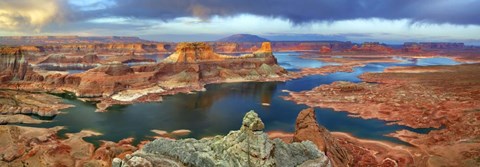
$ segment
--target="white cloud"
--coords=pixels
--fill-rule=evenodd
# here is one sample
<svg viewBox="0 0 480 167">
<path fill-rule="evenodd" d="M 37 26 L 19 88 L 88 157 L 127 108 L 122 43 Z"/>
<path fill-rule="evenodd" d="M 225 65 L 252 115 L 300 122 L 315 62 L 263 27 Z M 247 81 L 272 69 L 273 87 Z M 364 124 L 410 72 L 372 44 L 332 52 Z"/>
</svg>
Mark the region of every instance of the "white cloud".
<svg viewBox="0 0 480 167">
<path fill-rule="evenodd" d="M 0 3 L 0 29 L 7 30 L 16 30 L 27 29 L 34 30 L 38 32 L 45 25 L 54 21 L 61 21 L 62 17 L 58 14 L 62 12 L 61 6 L 62 0 L 41 0 L 43 1 L 35 0 L 2 0 Z"/>
<path fill-rule="evenodd" d="M 105 9 L 116 4 L 117 3 L 113 0 L 68 0 L 70 4 L 74 5 L 74 6 L 78 7 L 79 10 L 85 11 L 96 10 Z"/>
<path fill-rule="evenodd" d="M 348 39 L 356 41 L 368 40 L 395 41 L 427 41 L 431 40 L 438 41 L 450 41 L 455 40 L 460 41 L 465 40 L 480 39 L 480 26 L 476 25 L 469 25 L 465 26 L 461 25 L 443 24 L 413 23 L 410 19 L 393 20 L 379 19 L 375 18 L 371 19 L 359 19 L 328 22 L 315 22 L 296 25 L 285 19 L 265 17 L 245 14 L 232 17 L 214 17 L 206 22 L 200 19 L 190 17 L 182 18 L 178 18 L 168 22 L 159 22 L 150 29 L 145 30 L 144 33 L 149 34 L 225 34 L 248 33 L 260 35 L 277 34 L 307 34 L 330 35 L 345 35 Z"/>
</svg>

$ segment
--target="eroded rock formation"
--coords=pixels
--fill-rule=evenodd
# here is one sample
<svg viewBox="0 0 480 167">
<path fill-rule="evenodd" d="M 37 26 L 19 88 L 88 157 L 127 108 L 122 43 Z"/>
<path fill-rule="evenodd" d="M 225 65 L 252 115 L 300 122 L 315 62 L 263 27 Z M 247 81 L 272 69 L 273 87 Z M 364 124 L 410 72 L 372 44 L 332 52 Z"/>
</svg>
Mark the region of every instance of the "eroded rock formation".
<svg viewBox="0 0 480 167">
<path fill-rule="evenodd" d="M 318 124 L 316 118 L 315 112 L 313 108 L 308 108 L 300 112 L 296 120 L 295 133 L 293 137 L 293 142 L 312 141 L 317 147 L 321 151 L 325 152 L 332 162 L 334 166 L 342 167 L 343 166 L 348 166 L 353 163 L 352 161 L 353 159 L 351 155 L 347 151 L 347 150 L 340 146 L 337 141 L 330 133 L 326 128 Z"/>
<path fill-rule="evenodd" d="M 32 63 L 41 68 L 47 70 L 86 70 L 99 66 L 100 64 L 99 65 L 100 60 L 96 54 L 87 54 L 83 56 L 67 56 L 63 54 L 53 54 Z"/>
<path fill-rule="evenodd" d="M 42 76 L 33 71 L 23 53 L 20 48 L 16 47 L 0 47 L 0 83 L 16 82 L 23 81 L 28 81 L 32 80 L 34 81 L 43 80 Z"/>
<path fill-rule="evenodd" d="M 326 46 L 322 46 L 320 50 L 321 55 L 322 54 L 331 53 L 332 51 L 332 49 L 331 48 Z"/>
<path fill-rule="evenodd" d="M 381 44 L 377 42 L 365 42 L 360 46 L 354 45 L 351 49 L 347 50 L 346 51 L 346 52 L 350 52 L 356 54 L 364 53 L 365 54 L 389 54 L 394 52 L 394 50 L 383 44 Z"/>
<path fill-rule="evenodd" d="M 444 165 L 451 166 L 478 166 L 478 161 L 473 160 L 479 156 L 479 141 L 475 138 L 480 135 L 480 114 L 478 110 L 480 106 L 479 97 L 480 83 L 480 64 L 463 64 L 465 65 L 420 67 L 390 67 L 382 73 L 370 73 L 362 74 L 361 78 L 367 82 L 374 82 L 379 84 L 365 83 L 335 82 L 329 85 L 323 85 L 306 92 L 292 92 L 285 99 L 294 101 L 314 107 L 326 107 L 333 108 L 338 111 L 345 111 L 365 119 L 374 118 L 390 121 L 395 124 L 399 124 L 417 128 L 427 128 L 431 127 L 438 128 L 426 134 L 421 134 L 406 130 L 398 131 L 388 135 L 396 137 L 415 146 L 414 156 L 401 156 L 409 158 L 391 158 L 402 164 L 408 164 L 413 163 L 419 166 L 424 166 L 428 164 L 434 166 Z"/>
<path fill-rule="evenodd" d="M 60 98 L 55 96 L 44 93 L 32 93 L 20 91 L 6 90 L 0 90 L 0 114 L 7 114 L 11 115 L 16 114 L 34 114 L 42 116 L 54 116 L 58 114 L 59 110 L 66 108 L 71 107 L 71 105 L 63 104 Z"/>
<path fill-rule="evenodd" d="M 285 80 L 288 72 L 278 65 L 276 59 L 273 55 L 270 43 L 264 43 L 260 49 L 253 53 L 240 56 L 228 56 L 215 53 L 211 47 L 205 43 L 183 43 L 178 45 L 177 51 L 170 56 L 163 62 L 155 64 L 140 65 L 131 67 L 121 62 L 103 62 L 97 67 L 81 73 L 72 74 L 56 73 L 52 74 L 48 73 L 43 73 L 34 80 L 28 80 L 20 82 L 10 82 L 13 75 L 6 75 L 3 77 L 5 81 L 0 86 L 1 88 L 57 92 L 70 91 L 82 98 L 94 98 L 95 101 L 102 101 L 97 105 L 101 111 L 112 104 L 125 104 L 134 102 L 153 101 L 159 100 L 159 95 L 164 95 L 195 90 L 201 90 L 205 84 L 223 82 L 254 81 L 272 81 Z M 62 55 L 58 56 L 53 55 L 39 61 L 42 63 L 61 62 L 71 62 L 69 64 L 98 62 L 98 58 L 92 55 L 75 58 L 68 58 Z M 4 66 L 10 68 L 15 65 L 14 70 L 18 71 L 17 64 Z M 150 99 L 149 95 L 155 97 Z M 6 59 L 5 62 L 11 61 Z M 18 58 L 15 59 L 16 63 Z"/>
<path fill-rule="evenodd" d="M 203 61 L 220 61 L 225 59 L 223 56 L 215 53 L 214 52 L 210 45 L 200 42 L 196 42 L 194 43 L 180 43 L 177 45 L 176 52 L 174 53 L 164 60 L 164 62 L 175 63 L 197 63 Z"/>
<path fill-rule="evenodd" d="M 100 135 L 99 133 L 84 130 L 78 133 L 66 134 L 68 139 L 59 139 L 56 134 L 63 127 L 45 128 L 39 128 L 5 125 L 0 127 L 0 166 L 30 166 L 39 167 L 62 166 L 111 166 L 111 162 L 113 158 L 124 158 L 126 154 L 136 151 L 138 147 L 132 146 L 132 138 L 122 140 L 117 143 L 106 141 L 103 142 L 97 150 L 94 145 L 83 140 L 86 137 Z"/>
<path fill-rule="evenodd" d="M 2 82 L 14 80 L 23 80 L 27 74 L 27 72 L 29 65 L 24 56 L 19 48 L 10 48 L 6 47 L 4 48 L 0 48 L 0 82 Z"/>
<path fill-rule="evenodd" d="M 240 131 L 231 131 L 227 136 L 218 136 L 211 138 L 198 140 L 192 139 L 173 140 L 161 138 L 154 141 L 146 145 L 140 150 L 129 156 L 124 160 L 115 159 L 112 164 L 114 167 L 141 166 L 157 166 L 157 164 L 165 164 L 171 162 L 180 162 L 189 166 L 331 166 L 329 159 L 320 151 L 316 147 L 312 142 L 306 141 L 299 143 L 286 144 L 279 139 L 271 140 L 268 137 L 263 131 L 264 127 L 263 123 L 255 112 L 251 111 L 245 115 Z M 171 163 L 168 165 L 175 165 Z"/>
</svg>

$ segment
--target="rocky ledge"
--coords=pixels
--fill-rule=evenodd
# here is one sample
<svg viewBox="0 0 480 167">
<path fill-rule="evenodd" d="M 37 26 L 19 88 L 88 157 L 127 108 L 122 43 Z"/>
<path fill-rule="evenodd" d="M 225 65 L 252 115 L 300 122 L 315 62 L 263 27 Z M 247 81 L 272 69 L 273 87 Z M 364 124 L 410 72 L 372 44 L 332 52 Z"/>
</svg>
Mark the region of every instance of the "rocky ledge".
<svg viewBox="0 0 480 167">
<path fill-rule="evenodd" d="M 132 145 L 133 138 L 123 139 L 117 143 L 109 141 L 102 141 L 102 144 L 96 150 L 93 144 L 87 142 L 82 138 L 101 135 L 102 134 L 93 131 L 83 130 L 77 133 L 70 133 L 66 134 L 66 139 L 58 138 L 57 133 L 65 127 L 41 128 L 27 127 L 7 125 L 2 125 L 0 128 L 0 166 L 10 166 L 14 167 L 19 166 L 47 167 L 56 166 L 87 166 L 92 167 L 111 166 L 110 162 L 116 157 L 122 158 L 127 154 L 137 151 L 137 147 Z"/>
<path fill-rule="evenodd" d="M 70 74 L 48 73 L 38 73 L 32 70 L 20 51 L 4 51 L 6 56 L 0 57 L 0 68 L 10 72 L 0 72 L 0 88 L 47 92 L 62 92 L 67 91 L 75 93 L 77 97 L 92 101 L 101 101 L 97 105 L 99 111 L 103 111 L 112 104 L 128 104 L 138 102 L 157 101 L 161 100 L 161 96 L 173 94 L 180 92 L 188 92 L 198 90 L 202 90 L 204 85 L 212 83 L 254 81 L 282 81 L 288 78 L 288 72 L 278 65 L 276 59 L 273 55 L 270 43 L 263 43 L 260 49 L 252 53 L 239 56 L 230 56 L 218 54 L 206 43 L 182 43 L 177 46 L 176 51 L 162 62 L 156 64 L 140 65 L 131 67 L 121 62 L 106 60 L 99 66 L 81 73 Z M 97 62 L 97 58 L 93 57 L 73 58 L 57 57 L 53 56 L 42 61 L 46 63 L 53 63 L 61 60 L 73 64 L 81 62 Z"/>
<path fill-rule="evenodd" d="M 398 124 L 416 128 L 436 128 L 425 134 L 416 133 L 408 130 L 403 130 L 387 135 L 395 137 L 416 147 L 407 149 L 413 154 L 408 159 L 403 158 L 404 163 L 416 166 L 479 166 L 480 149 L 479 145 L 480 127 L 480 76 L 480 64 L 464 64 L 451 66 L 413 67 L 391 67 L 380 73 L 366 73 L 359 76 L 366 82 L 360 83 L 342 82 L 335 82 L 329 85 L 322 85 L 309 91 L 297 92 L 292 92 L 284 99 L 293 101 L 313 107 L 325 107 L 332 108 L 336 111 L 347 111 L 353 116 L 369 119 L 375 118 L 387 121 L 391 124 Z M 355 145 L 346 144 L 350 147 Z M 355 141 L 351 143 L 360 143 Z"/>
<path fill-rule="evenodd" d="M 0 114 L 6 115 L 21 114 L 35 114 L 41 116 L 53 116 L 57 115 L 59 110 L 71 107 L 73 105 L 69 105 L 62 102 L 61 98 L 49 94 L 43 93 L 33 93 L 20 91 L 6 90 L 0 90 Z M 10 119 L 12 121 L 7 121 L 7 123 L 17 122 L 19 121 L 14 121 Z"/>
<path fill-rule="evenodd" d="M 310 141 L 305 141 L 297 143 L 287 144 L 279 139 L 270 140 L 265 132 L 263 132 L 264 124 L 254 111 L 250 111 L 245 116 L 240 130 L 236 131 L 231 131 L 227 136 L 216 136 L 212 138 L 206 138 L 199 140 L 193 139 L 173 140 L 160 138 L 144 146 L 141 150 L 137 151 L 131 155 L 127 155 L 126 159 L 122 160 L 117 158 L 113 160 L 112 166 L 117 167 L 152 166 L 252 166 L 331 166 L 330 160 L 326 157 L 324 153 L 318 150 L 314 143 Z"/>
<path fill-rule="evenodd" d="M 312 108 L 308 108 L 300 112 L 296 120 L 295 133 L 293 136 L 293 142 L 312 141 L 316 145 L 318 149 L 325 152 L 332 162 L 334 166 L 347 166 L 351 165 L 353 158 L 346 149 L 340 146 L 338 142 L 330 133 L 326 128 L 318 124 L 317 121 L 314 109 Z"/>
</svg>

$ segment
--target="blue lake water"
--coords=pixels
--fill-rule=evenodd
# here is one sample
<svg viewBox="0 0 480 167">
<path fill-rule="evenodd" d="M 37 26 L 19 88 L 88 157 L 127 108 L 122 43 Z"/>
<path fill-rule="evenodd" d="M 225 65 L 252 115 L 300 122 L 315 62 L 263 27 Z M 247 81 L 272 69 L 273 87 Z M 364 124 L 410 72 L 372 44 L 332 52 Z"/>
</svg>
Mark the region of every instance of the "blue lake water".
<svg viewBox="0 0 480 167">
<path fill-rule="evenodd" d="M 335 63 L 325 63 L 320 61 L 300 58 L 298 57 L 302 54 L 301 53 L 295 52 L 276 52 L 274 54 L 278 61 L 279 65 L 280 65 L 287 70 L 292 71 L 296 71 L 302 68 L 316 68 L 321 67 L 327 65 L 335 65 Z"/>
<path fill-rule="evenodd" d="M 66 70 L 69 74 L 73 74 L 82 73 L 88 70 Z"/>
<path fill-rule="evenodd" d="M 157 63 L 162 61 L 164 59 L 170 55 L 170 53 L 163 53 L 159 54 L 149 54 L 141 55 L 145 58 L 155 60 Z"/>
<path fill-rule="evenodd" d="M 239 130 L 244 114 L 250 110 L 255 110 L 264 122 L 266 126 L 266 131 L 277 130 L 289 132 L 293 132 L 297 115 L 301 110 L 308 107 L 304 105 L 298 105 L 293 102 L 284 100 L 280 97 L 288 94 L 281 90 L 300 91 L 309 90 L 322 84 L 329 84 L 336 81 L 343 81 L 360 82 L 359 75 L 365 72 L 381 72 L 385 68 L 391 66 L 409 66 L 433 64 L 437 65 L 443 62 L 448 65 L 452 64 L 450 59 L 443 59 L 432 58 L 419 61 L 406 61 L 399 63 L 372 63 L 365 66 L 356 68 L 353 73 L 338 72 L 323 76 L 319 75 L 310 76 L 286 82 L 263 82 L 210 84 L 206 86 L 206 91 L 192 94 L 179 94 L 164 97 L 164 101 L 160 102 L 135 104 L 131 105 L 120 105 L 109 108 L 108 112 L 100 113 L 95 112 L 95 105 L 74 99 L 64 98 L 65 102 L 75 105 L 76 107 L 63 110 L 63 114 L 58 115 L 52 119 L 53 122 L 30 126 L 45 127 L 64 126 L 68 129 L 61 130 L 60 135 L 67 133 L 74 133 L 84 129 L 93 130 L 105 135 L 86 138 L 86 140 L 97 144 L 99 140 L 117 141 L 129 137 L 134 137 L 139 141 L 156 135 L 149 130 L 156 129 L 170 131 L 181 129 L 188 129 L 193 132 L 186 137 L 198 138 L 215 135 L 226 134 L 231 130 Z M 402 143 L 398 140 L 384 135 L 402 129 L 407 129 L 421 133 L 426 133 L 431 129 L 417 129 L 396 125 L 387 125 L 387 122 L 375 119 L 364 119 L 351 117 L 345 112 L 336 112 L 327 108 L 316 108 L 318 122 L 331 131 L 347 132 L 361 138 L 380 140 Z M 275 53 L 279 63 L 287 69 L 292 71 L 305 67 L 320 67 L 328 64 L 320 61 L 301 59 L 298 53 Z M 271 106 L 263 106 L 262 103 L 269 103 Z"/>
</svg>

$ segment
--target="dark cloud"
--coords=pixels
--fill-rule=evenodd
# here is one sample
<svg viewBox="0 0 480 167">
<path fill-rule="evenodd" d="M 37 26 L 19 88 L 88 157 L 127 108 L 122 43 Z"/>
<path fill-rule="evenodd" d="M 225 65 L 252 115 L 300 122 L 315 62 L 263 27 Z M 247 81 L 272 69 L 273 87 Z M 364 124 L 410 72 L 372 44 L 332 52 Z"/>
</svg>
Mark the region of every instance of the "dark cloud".
<svg viewBox="0 0 480 167">
<path fill-rule="evenodd" d="M 438 23 L 447 23 L 467 25 L 468 24 L 480 25 L 480 0 L 116 0 L 116 4 L 105 9 L 89 11 L 85 11 L 79 14 L 80 18 L 86 18 L 112 16 L 167 20 L 173 19 L 178 17 L 193 16 L 207 19 L 212 16 L 216 15 L 223 16 L 232 16 L 245 13 L 270 17 L 278 17 L 288 19 L 295 23 L 304 23 L 314 21 L 331 21 L 364 18 L 403 19 L 410 19 L 415 22 Z"/>
</svg>

